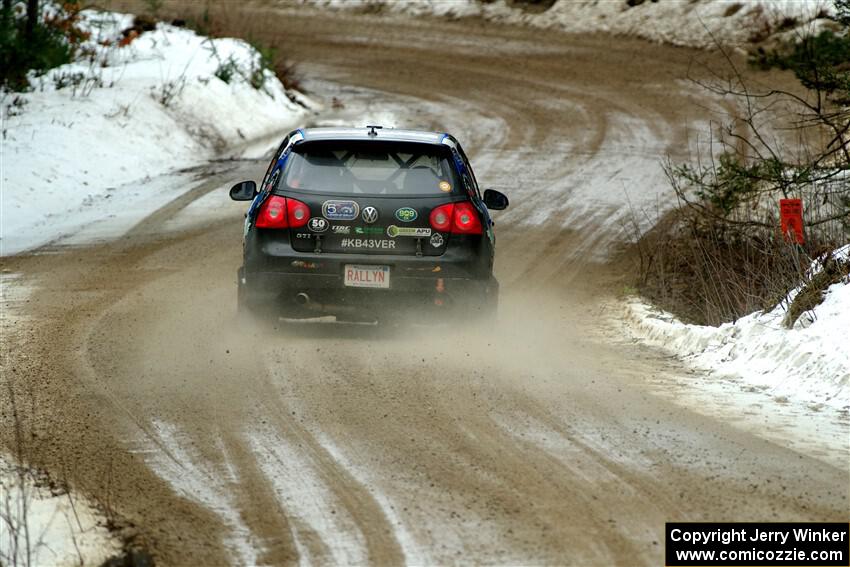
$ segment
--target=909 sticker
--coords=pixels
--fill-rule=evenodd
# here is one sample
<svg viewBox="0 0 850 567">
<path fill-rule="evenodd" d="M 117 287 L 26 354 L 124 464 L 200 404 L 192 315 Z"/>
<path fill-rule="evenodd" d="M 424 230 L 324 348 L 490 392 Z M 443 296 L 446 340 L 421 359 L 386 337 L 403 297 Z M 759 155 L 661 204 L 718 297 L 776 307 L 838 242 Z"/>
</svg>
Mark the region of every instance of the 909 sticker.
<svg viewBox="0 0 850 567">
<path fill-rule="evenodd" d="M 395 210 L 395 216 L 399 221 L 404 222 L 412 222 L 418 218 L 418 214 L 416 210 L 410 207 L 403 207 Z"/>
</svg>

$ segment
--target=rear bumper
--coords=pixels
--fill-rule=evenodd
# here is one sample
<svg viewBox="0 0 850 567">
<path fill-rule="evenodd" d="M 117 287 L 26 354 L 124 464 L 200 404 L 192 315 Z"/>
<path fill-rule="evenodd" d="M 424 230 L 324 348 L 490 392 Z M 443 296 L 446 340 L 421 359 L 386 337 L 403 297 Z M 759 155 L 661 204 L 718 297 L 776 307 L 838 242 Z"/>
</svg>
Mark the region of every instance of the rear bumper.
<svg viewBox="0 0 850 567">
<path fill-rule="evenodd" d="M 275 273 L 264 272 L 245 274 L 240 270 L 238 275 L 246 303 L 256 307 L 276 307 L 293 315 L 307 315 L 321 305 L 321 310 L 330 313 L 357 310 L 363 310 L 371 313 L 412 309 L 441 309 L 461 307 L 465 310 L 479 311 L 484 310 L 495 301 L 498 293 L 498 283 L 493 277 L 486 280 L 440 277 L 439 273 L 422 276 L 401 276 L 391 271 L 390 288 L 384 289 L 349 287 L 344 285 L 343 275 Z"/>
<path fill-rule="evenodd" d="M 346 314 L 367 316 L 405 313 L 417 310 L 429 311 L 450 309 L 484 313 L 494 309 L 498 298 L 498 282 L 489 273 L 483 278 L 473 277 L 472 270 L 462 263 L 447 262 L 446 254 L 440 257 L 405 257 L 346 254 L 342 255 L 297 253 L 291 256 L 277 256 L 277 269 L 252 271 L 243 268 L 238 271 L 240 294 L 249 306 L 262 309 L 277 308 L 283 315 L 297 317 L 315 316 L 319 312 L 329 314 Z M 344 285 L 344 272 L 346 264 L 390 266 L 390 285 L 385 289 L 352 287 Z"/>
<path fill-rule="evenodd" d="M 246 306 L 266 309 L 278 307 L 289 316 L 311 316 L 319 305 L 328 313 L 336 313 L 360 311 L 371 315 L 377 312 L 405 312 L 418 307 L 430 310 L 461 306 L 466 310 L 482 311 L 492 307 L 498 299 L 498 284 L 492 276 L 492 255 L 483 249 L 481 239 L 457 243 L 438 256 L 374 254 L 309 253 L 294 250 L 288 238 L 279 233 L 268 234 L 263 231 L 251 231 L 247 236 L 244 267 L 239 272 L 240 297 Z M 390 266 L 390 284 L 387 290 L 344 286 L 344 272 L 346 264 Z"/>
</svg>

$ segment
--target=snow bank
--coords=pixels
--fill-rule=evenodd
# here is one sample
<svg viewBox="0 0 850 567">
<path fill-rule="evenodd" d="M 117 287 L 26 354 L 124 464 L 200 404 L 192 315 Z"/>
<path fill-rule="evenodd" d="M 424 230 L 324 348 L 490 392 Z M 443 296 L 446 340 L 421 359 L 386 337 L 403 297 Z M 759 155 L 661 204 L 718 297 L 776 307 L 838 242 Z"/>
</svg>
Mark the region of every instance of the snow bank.
<svg viewBox="0 0 850 567">
<path fill-rule="evenodd" d="M 832 285 L 826 291 L 824 301 L 811 312 L 806 312 L 790 330 L 781 325 L 787 307 L 800 289 L 793 290 L 783 303 L 770 312 L 756 312 L 735 322 L 713 327 L 684 324 L 668 313 L 662 312 L 638 300 L 631 300 L 626 304 L 627 325 L 634 335 L 669 350 L 714 376 L 742 380 L 777 397 L 818 406 L 822 405 L 844 410 L 850 409 L 850 350 L 846 333 L 850 327 L 850 277 L 846 281 Z M 846 261 L 850 252 L 849 244 L 834 253 Z"/>
<path fill-rule="evenodd" d="M 273 73 L 258 66 L 259 54 L 244 41 L 233 39 L 209 39 L 182 28 L 161 24 L 124 46 L 119 46 L 122 31 L 132 26 L 132 15 L 84 11 L 83 25 L 93 34 L 81 51 L 92 55 L 32 79 L 34 90 L 28 93 L 7 93 L 2 95 L 2 141 L 0 145 L 0 253 L 5 255 L 36 247 L 78 230 L 92 220 L 81 213 L 94 210 L 104 217 L 123 214 L 122 194 L 138 190 L 145 180 L 174 170 L 202 163 L 226 150 L 237 153 L 251 140 L 295 127 L 305 117 L 310 102 L 297 92 L 287 91 Z M 169 201 L 190 186 L 176 184 Z M 253 73 L 254 82 L 263 84 L 258 90 L 249 83 Z"/>
<path fill-rule="evenodd" d="M 36 482 L 34 474 L 28 470 L 23 471 L 11 465 L 12 460 L 0 455 L 0 564 L 11 565 L 98 565 L 121 552 L 120 542 L 111 536 L 105 526 L 105 519 L 91 506 L 77 495 L 72 493 L 56 493 Z"/>
<path fill-rule="evenodd" d="M 474 16 L 493 21 L 580 33 L 602 32 L 639 37 L 652 41 L 701 48 L 715 47 L 717 40 L 729 46 L 764 40 L 776 33 L 788 33 L 803 26 L 824 24 L 818 17 L 834 11 L 832 0 L 680 0 L 644 0 L 631 7 L 626 0 L 558 0 L 546 11 L 524 9 L 501 0 L 486 3 L 479 0 L 301 0 L 301 2 L 328 8 L 412 16 L 430 16 L 460 18 Z"/>
</svg>

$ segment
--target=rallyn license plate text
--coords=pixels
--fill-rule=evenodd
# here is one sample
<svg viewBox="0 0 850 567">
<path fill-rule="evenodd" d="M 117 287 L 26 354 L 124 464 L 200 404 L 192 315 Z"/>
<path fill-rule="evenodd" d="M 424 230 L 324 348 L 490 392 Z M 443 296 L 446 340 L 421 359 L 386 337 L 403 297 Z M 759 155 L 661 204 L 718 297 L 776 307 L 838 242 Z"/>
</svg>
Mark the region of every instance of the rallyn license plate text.
<svg viewBox="0 0 850 567">
<path fill-rule="evenodd" d="M 346 264 L 344 267 L 344 285 L 352 287 L 385 288 L 389 288 L 390 284 L 390 266 L 381 266 L 359 265 Z"/>
</svg>

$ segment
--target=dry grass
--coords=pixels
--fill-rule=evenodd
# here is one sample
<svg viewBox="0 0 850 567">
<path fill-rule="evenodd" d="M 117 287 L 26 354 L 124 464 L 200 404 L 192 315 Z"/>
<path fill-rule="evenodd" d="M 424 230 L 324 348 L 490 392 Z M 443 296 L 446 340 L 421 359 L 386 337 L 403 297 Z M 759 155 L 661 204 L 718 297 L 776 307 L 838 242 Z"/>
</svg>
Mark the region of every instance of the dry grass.
<svg viewBox="0 0 850 567">
<path fill-rule="evenodd" d="M 813 309 L 823 301 L 825 292 L 831 285 L 844 281 L 850 276 L 850 262 L 842 261 L 829 256 L 823 261 L 821 269 L 815 274 L 811 278 L 796 295 L 788 307 L 783 323 L 786 328 L 792 328 L 802 314 Z"/>
<path fill-rule="evenodd" d="M 779 232 L 777 219 L 764 212 L 750 211 L 751 220 L 778 227 L 773 230 L 760 228 L 729 226 L 683 205 L 659 217 L 652 229 L 638 236 L 629 253 L 636 261 L 635 271 L 637 278 L 633 285 L 646 297 L 660 307 L 675 314 L 684 321 L 699 324 L 715 325 L 735 320 L 755 311 L 772 309 L 782 301 L 791 290 L 808 281 L 807 271 L 813 259 L 845 242 L 848 235 L 841 228 L 811 233 L 805 246 L 787 241 Z M 814 290 L 826 289 L 817 276 L 809 284 L 814 292 L 801 297 L 792 319 L 817 304 Z"/>
</svg>

